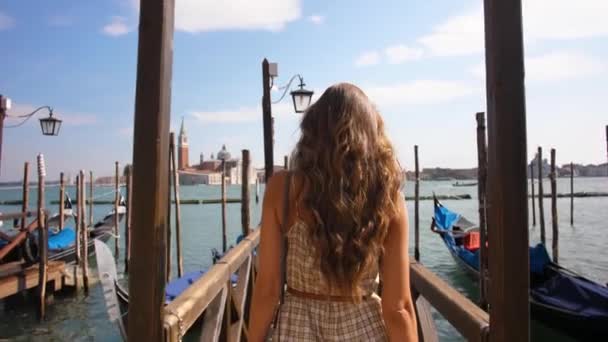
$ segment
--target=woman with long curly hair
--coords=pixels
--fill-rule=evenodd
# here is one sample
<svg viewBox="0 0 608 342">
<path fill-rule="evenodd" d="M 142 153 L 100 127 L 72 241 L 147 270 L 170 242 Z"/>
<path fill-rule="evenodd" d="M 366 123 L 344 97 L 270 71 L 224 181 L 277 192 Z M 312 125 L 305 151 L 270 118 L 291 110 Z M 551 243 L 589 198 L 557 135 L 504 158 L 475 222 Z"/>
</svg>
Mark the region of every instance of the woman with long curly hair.
<svg viewBox="0 0 608 342">
<path fill-rule="evenodd" d="M 249 339 L 262 342 L 268 335 L 283 288 L 285 292 L 272 333 L 273 340 L 298 341 L 417 341 L 416 320 L 409 288 L 408 222 L 404 199 L 400 192 L 402 174 L 392 146 L 385 133 L 382 119 L 372 103 L 362 91 L 354 85 L 342 83 L 330 87 L 304 114 L 301 124 L 301 137 L 292 155 L 289 171 L 279 172 L 271 177 L 266 188 L 263 205 L 260 244 L 258 249 L 259 267 L 250 313 Z M 382 280 L 382 299 L 376 294 L 378 274 Z M 285 284 L 281 275 L 281 262 L 285 262 Z"/>
</svg>

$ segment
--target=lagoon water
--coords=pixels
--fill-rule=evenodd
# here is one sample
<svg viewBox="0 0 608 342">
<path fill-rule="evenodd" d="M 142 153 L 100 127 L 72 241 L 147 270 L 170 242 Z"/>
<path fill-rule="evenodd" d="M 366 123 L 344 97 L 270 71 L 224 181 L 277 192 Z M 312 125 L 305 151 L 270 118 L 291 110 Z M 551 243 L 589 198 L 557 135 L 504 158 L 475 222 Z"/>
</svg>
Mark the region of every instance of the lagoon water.
<svg viewBox="0 0 608 342">
<path fill-rule="evenodd" d="M 77 295 L 56 296 L 53 303 L 47 307 L 47 321 L 37 322 L 34 305 L 16 308 L 9 308 L 0 303 L 0 338 L 21 341 L 116 341 L 120 339 L 117 329 L 109 323 L 100 285 L 95 284 L 87 298 L 81 293 Z M 608 283 L 608 254 L 604 251 L 608 243 L 608 197 L 574 198 L 575 211 L 574 226 L 570 226 L 569 198 L 558 199 L 560 238 L 560 263 L 574 271 L 603 284 Z M 221 249 L 221 227 L 220 206 L 216 204 L 203 205 L 181 205 L 185 272 L 192 271 L 211 265 L 211 248 Z M 459 291 L 475 301 L 478 295 L 476 284 L 467 278 L 454 262 L 441 240 L 429 230 L 432 212 L 432 201 L 420 201 L 421 255 L 422 263 Z M 421 183 L 421 195 L 472 194 L 473 200 L 442 201 L 446 206 L 477 223 L 477 187 L 453 187 L 450 181 L 426 181 Z M 181 199 L 196 198 L 219 198 L 220 186 L 181 186 Z M 240 204 L 228 204 L 228 241 L 233 244 L 240 232 Z M 608 178 L 576 178 L 575 191 L 595 191 L 608 192 Z M 438 313 L 434 313 L 441 341 L 459 341 L 464 339 Z M 567 340 L 556 335 L 546 327 L 532 323 L 532 335 L 534 340 Z M 252 186 L 251 221 L 253 227 L 260 221 L 261 195 L 259 205 L 254 200 L 255 192 Z M 21 190 L 17 188 L 0 189 L 0 200 L 15 200 L 21 198 Z M 112 199 L 112 187 L 95 187 L 95 199 Z M 550 199 L 545 199 L 545 217 L 549 247 L 551 239 Z M 47 207 L 56 209 L 58 205 L 50 205 L 50 201 L 58 199 L 58 187 L 48 187 L 46 193 Z M 95 219 L 99 219 L 112 208 L 108 205 L 97 205 L 94 209 Z M 413 250 L 413 204 L 410 200 L 408 204 L 410 216 L 410 249 Z M 539 242 L 540 228 L 530 225 L 530 244 Z M 569 193 L 569 179 L 558 179 L 558 193 Z M 119 240 L 121 257 L 117 267 L 121 277 L 124 266 L 124 240 Z M 240 186 L 227 186 L 228 197 L 240 197 Z M 21 210 L 16 206 L 0 206 L 0 212 L 7 213 Z M 36 204 L 36 189 L 30 188 L 30 207 Z M 404 189 L 408 196 L 413 195 L 413 183 L 407 182 Z M 551 189 L 547 180 L 543 185 L 546 193 Z M 74 199 L 74 188 L 69 188 L 69 192 Z M 108 243 L 113 250 L 114 242 L 112 238 Z M 94 267 L 95 263 L 93 259 L 88 264 Z M 5 222 L 4 230 L 11 222 Z M 171 251 L 175 252 L 175 242 Z"/>
</svg>

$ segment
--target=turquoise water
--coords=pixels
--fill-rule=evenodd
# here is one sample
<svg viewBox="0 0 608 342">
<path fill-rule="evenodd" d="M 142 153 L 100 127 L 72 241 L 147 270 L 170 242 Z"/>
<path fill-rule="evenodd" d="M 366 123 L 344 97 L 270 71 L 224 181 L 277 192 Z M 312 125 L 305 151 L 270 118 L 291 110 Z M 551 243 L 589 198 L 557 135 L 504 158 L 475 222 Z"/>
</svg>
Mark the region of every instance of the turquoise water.
<svg viewBox="0 0 608 342">
<path fill-rule="evenodd" d="M 115 341 L 119 339 L 118 331 L 108 321 L 100 286 L 94 285 L 89 296 L 79 295 L 56 296 L 52 305 L 47 307 L 47 320 L 41 323 L 37 321 L 33 304 L 11 309 L 0 303 L 0 337 L 20 341 L 57 341 L 76 340 Z M 608 235 L 605 230 L 608 217 L 608 198 L 575 198 L 575 225 L 570 227 L 569 199 L 558 199 L 560 235 L 560 263 L 573 270 L 601 283 L 608 282 L 608 253 L 604 253 L 604 246 L 608 245 Z M 182 215 L 184 258 L 185 271 L 193 271 L 210 265 L 212 248 L 221 249 L 221 221 L 219 204 L 203 205 L 181 205 Z M 421 254 L 422 263 L 459 291 L 475 301 L 478 295 L 475 284 L 467 278 L 455 264 L 442 242 L 429 230 L 432 211 L 432 201 L 421 201 L 420 206 Z M 471 194 L 474 200 L 443 201 L 444 205 L 464 215 L 473 221 L 477 221 L 477 187 L 453 187 L 450 181 L 421 182 L 421 195 L 442 194 Z M 180 188 L 182 198 L 219 198 L 220 186 L 184 186 Z M 240 204 L 227 204 L 228 240 L 232 244 L 240 233 Z M 575 191 L 597 191 L 608 192 L 608 178 L 577 178 L 575 182 Z M 441 341 L 459 341 L 463 338 L 435 311 L 435 317 Z M 532 332 L 536 340 L 555 339 L 555 334 L 546 328 L 533 323 Z M 253 227 L 259 222 L 261 203 L 256 204 L 252 186 L 251 221 Z M 0 200 L 20 199 L 21 189 L 0 189 Z M 550 200 L 545 198 L 545 214 L 548 244 L 551 238 Z M 100 199 L 112 199 L 112 188 L 98 186 L 95 190 L 95 196 Z M 94 209 L 94 218 L 99 219 L 112 208 L 108 205 L 97 205 Z M 569 193 L 569 179 L 558 179 L 558 192 Z M 58 188 L 47 188 L 46 197 L 47 201 L 58 199 Z M 228 197 L 240 197 L 240 186 L 227 186 Z M 530 240 L 533 244 L 539 240 L 539 227 L 530 227 Z M 411 243 L 413 249 L 413 203 L 409 202 Z M 0 212 L 6 213 L 20 210 L 18 206 L 0 206 Z M 408 196 L 413 194 L 413 183 L 407 182 L 404 190 Z M 31 207 L 36 203 L 35 188 L 31 188 L 30 195 Z M 119 240 L 121 260 L 124 255 L 124 240 Z M 122 274 L 125 261 L 119 260 L 118 272 Z M 550 189 L 548 180 L 544 185 L 545 193 Z M 74 188 L 69 188 L 70 193 L 74 199 Z M 114 242 L 112 238 L 108 243 L 112 249 Z M 47 204 L 50 209 L 58 207 Z M 5 226 L 10 226 L 10 222 L 5 222 Z M 95 266 L 93 259 L 89 264 Z"/>
</svg>

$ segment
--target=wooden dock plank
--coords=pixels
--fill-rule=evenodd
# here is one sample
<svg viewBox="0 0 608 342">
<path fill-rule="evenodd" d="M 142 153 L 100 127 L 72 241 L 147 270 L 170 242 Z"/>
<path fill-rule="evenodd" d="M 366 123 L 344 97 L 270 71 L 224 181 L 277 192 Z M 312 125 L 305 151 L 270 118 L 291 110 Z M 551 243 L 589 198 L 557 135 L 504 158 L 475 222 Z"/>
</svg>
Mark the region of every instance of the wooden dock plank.
<svg viewBox="0 0 608 342">
<path fill-rule="evenodd" d="M 38 264 L 25 269 L 22 268 L 22 271 L 12 275 L 0 278 L 0 299 L 13 295 L 25 290 L 38 286 L 39 269 Z M 47 283 L 54 282 L 54 289 L 57 290 L 61 289 L 63 275 L 64 277 L 65 263 L 62 261 L 49 261 L 47 268 L 48 276 Z"/>
</svg>

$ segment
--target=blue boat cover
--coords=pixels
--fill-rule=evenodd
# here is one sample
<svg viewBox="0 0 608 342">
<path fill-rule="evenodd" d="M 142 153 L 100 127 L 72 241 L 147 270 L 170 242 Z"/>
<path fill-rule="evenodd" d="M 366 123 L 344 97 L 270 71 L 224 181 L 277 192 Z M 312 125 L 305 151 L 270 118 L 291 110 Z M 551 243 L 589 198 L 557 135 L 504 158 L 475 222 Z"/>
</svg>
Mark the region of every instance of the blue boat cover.
<svg viewBox="0 0 608 342">
<path fill-rule="evenodd" d="M 450 230 L 454 224 L 460 217 L 460 215 L 456 213 L 451 211 L 444 207 L 439 205 L 440 206 L 435 206 L 435 214 L 434 216 L 436 225 L 441 229 L 446 230 Z"/>
<path fill-rule="evenodd" d="M 583 278 L 560 272 L 554 272 L 556 273 L 541 285 L 531 289 L 531 296 L 538 301 L 545 304 L 567 310 L 587 319 L 592 319 L 603 320 L 608 323 L 608 287 L 602 286 Z"/>
<path fill-rule="evenodd" d="M 530 254 L 529 258 L 530 264 L 530 272 L 536 274 L 542 275 L 547 264 L 550 263 L 550 259 L 545 247 L 542 243 L 538 243 L 535 247 L 530 247 Z"/>
<path fill-rule="evenodd" d="M 182 277 L 174 279 L 166 285 L 165 294 L 165 302 L 169 303 L 177 297 L 183 292 L 192 284 L 205 274 L 208 270 L 206 269 L 197 271 L 189 272 L 183 275 Z M 231 281 L 234 285 L 237 280 L 237 276 L 233 274 L 231 277 Z"/>
<path fill-rule="evenodd" d="M 65 227 L 64 229 L 55 233 L 50 233 L 48 239 L 48 246 L 49 250 L 61 250 L 73 246 L 75 242 L 76 236 L 74 229 L 69 227 Z"/>
</svg>

